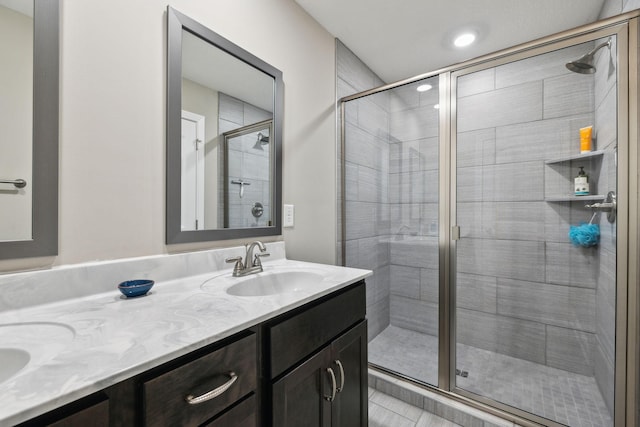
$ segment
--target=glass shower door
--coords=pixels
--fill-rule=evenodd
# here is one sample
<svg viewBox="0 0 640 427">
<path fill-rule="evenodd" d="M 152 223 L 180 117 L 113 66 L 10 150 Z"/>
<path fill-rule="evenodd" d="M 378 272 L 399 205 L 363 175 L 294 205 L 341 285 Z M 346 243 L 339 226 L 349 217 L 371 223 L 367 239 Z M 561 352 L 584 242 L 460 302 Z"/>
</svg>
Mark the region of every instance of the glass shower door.
<svg viewBox="0 0 640 427">
<path fill-rule="evenodd" d="M 539 417 L 569 426 L 612 426 L 615 352 L 616 223 L 606 211 L 587 206 L 605 202 L 608 194 L 617 190 L 617 99 L 616 35 L 573 45 L 563 41 L 561 49 L 540 48 L 527 57 L 502 59 L 453 74 L 455 158 L 455 224 L 459 225 L 460 239 L 455 242 L 454 307 L 455 359 L 453 388 L 459 392 L 535 420 Z M 592 60 L 597 71 L 592 74 L 577 74 L 564 65 L 599 47 Z M 588 176 L 588 190 L 584 185 L 580 169 Z M 586 136 L 589 126 L 594 137 Z"/>
<path fill-rule="evenodd" d="M 344 179 L 345 265 L 373 270 L 375 275 L 367 280 L 367 309 L 369 341 L 369 362 L 374 365 L 430 385 L 438 386 L 439 312 L 439 265 L 438 250 L 440 109 L 439 75 L 348 102 L 345 106 L 345 124 Z"/>
</svg>

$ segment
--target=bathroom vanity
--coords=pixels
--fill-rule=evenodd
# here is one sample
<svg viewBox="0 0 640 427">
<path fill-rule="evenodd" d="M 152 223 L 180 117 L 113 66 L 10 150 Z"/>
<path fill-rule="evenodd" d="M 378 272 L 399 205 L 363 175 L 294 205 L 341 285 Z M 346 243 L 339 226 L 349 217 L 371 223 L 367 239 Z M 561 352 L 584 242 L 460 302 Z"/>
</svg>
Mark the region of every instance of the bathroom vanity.
<svg viewBox="0 0 640 427">
<path fill-rule="evenodd" d="M 0 425 L 108 426 L 123 425 L 157 426 L 168 425 L 249 426 L 364 426 L 367 422 L 367 362 L 365 278 L 369 271 L 276 259 L 265 264 L 265 272 L 237 279 L 226 270 L 157 283 L 148 296 L 129 300 L 120 297 L 116 290 L 77 299 L 0 313 L 0 327 L 20 324 L 18 317 L 29 316 L 31 324 L 44 321 L 45 317 L 73 328 L 75 335 L 66 348 L 39 366 L 28 366 L 0 384 L 4 407 L 0 409 Z M 230 294 L 235 286 L 248 284 L 259 289 L 263 277 L 286 277 L 287 281 L 298 280 L 301 285 L 274 294 L 264 290 L 265 295 L 237 296 Z"/>
</svg>

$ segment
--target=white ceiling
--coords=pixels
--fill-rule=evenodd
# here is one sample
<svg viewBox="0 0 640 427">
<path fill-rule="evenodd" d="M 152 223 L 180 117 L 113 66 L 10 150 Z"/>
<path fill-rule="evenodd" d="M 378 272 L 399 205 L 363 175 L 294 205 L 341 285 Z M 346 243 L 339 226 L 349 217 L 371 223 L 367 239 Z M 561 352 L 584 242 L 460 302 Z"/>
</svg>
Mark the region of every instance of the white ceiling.
<svg viewBox="0 0 640 427">
<path fill-rule="evenodd" d="M 428 72 L 538 38 L 595 21 L 605 0 L 294 0 L 326 29 L 338 38 L 387 83 L 393 82 Z M 469 28 L 478 34 L 478 40 L 472 46 L 465 48 L 454 48 L 451 41 L 457 33 Z"/>
<path fill-rule="evenodd" d="M 0 6 L 8 8 L 25 15 L 33 18 L 33 2 L 29 1 L 21 0 L 0 0 Z"/>
</svg>

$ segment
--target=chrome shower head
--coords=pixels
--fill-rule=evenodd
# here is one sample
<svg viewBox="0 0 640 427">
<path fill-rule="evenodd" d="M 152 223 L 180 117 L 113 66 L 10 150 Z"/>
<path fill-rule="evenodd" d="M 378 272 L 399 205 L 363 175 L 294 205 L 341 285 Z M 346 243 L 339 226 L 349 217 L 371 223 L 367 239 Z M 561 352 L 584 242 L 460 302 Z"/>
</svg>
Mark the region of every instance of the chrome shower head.
<svg viewBox="0 0 640 427">
<path fill-rule="evenodd" d="M 593 63 L 595 54 L 600 48 L 607 46 L 610 50 L 612 41 L 610 37 L 607 41 L 599 45 L 591 51 L 578 59 L 574 61 L 567 63 L 566 66 L 568 70 L 581 74 L 593 74 L 596 72 L 596 68 Z"/>
<path fill-rule="evenodd" d="M 264 136 L 262 133 L 258 133 L 257 138 L 257 140 L 253 148 L 257 150 L 264 151 L 263 147 L 261 146 L 266 145 L 269 143 L 269 138 L 268 136 Z"/>
</svg>

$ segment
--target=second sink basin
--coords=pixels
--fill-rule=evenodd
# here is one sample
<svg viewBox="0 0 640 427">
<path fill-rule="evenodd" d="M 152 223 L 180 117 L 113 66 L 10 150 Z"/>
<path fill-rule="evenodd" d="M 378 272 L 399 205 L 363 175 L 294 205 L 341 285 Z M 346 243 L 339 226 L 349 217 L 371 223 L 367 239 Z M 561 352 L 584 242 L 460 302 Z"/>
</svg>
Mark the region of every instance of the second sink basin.
<svg viewBox="0 0 640 427">
<path fill-rule="evenodd" d="M 0 324 L 0 366 L 0 383 L 10 379 L 19 372 L 32 366 L 40 366 L 57 356 L 75 338 L 75 332 L 71 327 L 59 323 L 47 322 L 28 322 L 24 323 Z"/>
<path fill-rule="evenodd" d="M 13 348 L 0 348 L 0 360 L 3 362 L 0 365 L 0 383 L 13 376 L 29 363 L 31 358 L 29 353 L 25 350 Z"/>
</svg>

